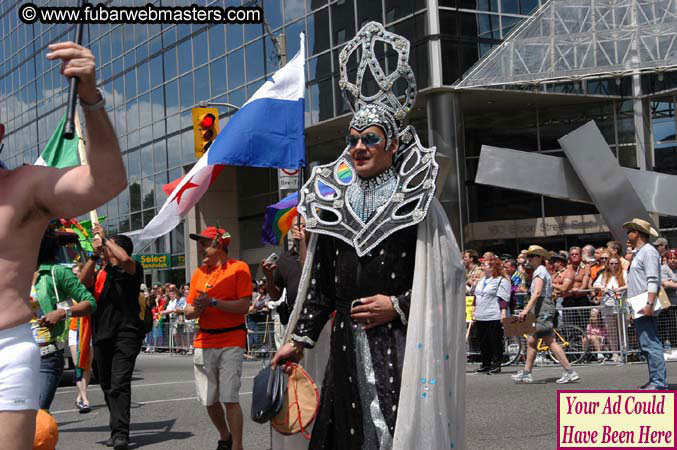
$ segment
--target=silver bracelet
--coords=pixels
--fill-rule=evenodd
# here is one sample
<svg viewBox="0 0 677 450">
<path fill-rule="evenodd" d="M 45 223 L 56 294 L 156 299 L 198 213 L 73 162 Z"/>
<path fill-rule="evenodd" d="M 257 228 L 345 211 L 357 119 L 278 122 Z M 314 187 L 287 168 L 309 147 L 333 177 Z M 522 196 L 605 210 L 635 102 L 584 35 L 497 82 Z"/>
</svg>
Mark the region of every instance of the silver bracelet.
<svg viewBox="0 0 677 450">
<path fill-rule="evenodd" d="M 406 314 L 404 312 L 400 307 L 398 298 L 395 296 L 390 296 L 390 299 L 394 309 L 399 316 L 401 321 L 403 325 L 407 325 L 408 321 L 407 320 Z"/>
<path fill-rule="evenodd" d="M 93 104 L 88 103 L 82 100 L 82 98 L 79 99 L 81 106 L 84 112 L 99 110 L 104 108 L 106 103 L 105 98 L 101 90 L 97 88 L 97 92 L 101 99 Z"/>
</svg>

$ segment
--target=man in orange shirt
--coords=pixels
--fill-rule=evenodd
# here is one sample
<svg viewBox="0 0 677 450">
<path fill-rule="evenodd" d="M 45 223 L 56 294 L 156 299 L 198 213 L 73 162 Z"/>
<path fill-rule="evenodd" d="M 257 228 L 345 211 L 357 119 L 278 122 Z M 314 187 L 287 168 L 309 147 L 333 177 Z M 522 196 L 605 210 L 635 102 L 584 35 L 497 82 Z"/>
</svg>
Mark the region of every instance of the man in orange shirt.
<svg viewBox="0 0 677 450">
<path fill-rule="evenodd" d="M 207 227 L 199 234 L 190 234 L 190 238 L 198 241 L 198 253 L 202 258 L 203 265 L 196 269 L 191 279 L 186 308 L 186 319 L 199 318 L 200 327 L 194 341 L 194 367 L 196 388 L 199 399 L 206 408 L 210 418 L 220 434 L 217 450 L 242 450 L 243 416 L 239 401 L 242 367 L 246 338 L 245 316 L 248 310 L 252 293 L 251 273 L 245 262 L 227 258 L 230 236 L 223 228 Z"/>
</svg>

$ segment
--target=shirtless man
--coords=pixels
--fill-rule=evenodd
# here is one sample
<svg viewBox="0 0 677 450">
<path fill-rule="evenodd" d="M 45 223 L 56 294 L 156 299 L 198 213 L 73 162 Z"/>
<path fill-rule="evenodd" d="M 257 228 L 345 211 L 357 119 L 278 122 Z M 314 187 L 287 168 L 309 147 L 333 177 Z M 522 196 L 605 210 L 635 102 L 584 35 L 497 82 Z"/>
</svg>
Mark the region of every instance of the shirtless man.
<svg viewBox="0 0 677 450">
<path fill-rule="evenodd" d="M 569 264 L 563 278 L 563 282 L 559 287 L 559 293 L 565 300 L 565 306 L 584 306 L 579 304 L 587 295 L 586 289 L 588 285 L 589 276 L 589 268 L 584 264 L 582 264 L 582 256 L 580 247 L 571 247 L 569 253 Z"/>
<path fill-rule="evenodd" d="M 567 312 L 566 308 L 575 307 L 588 306 L 587 300 L 588 296 L 587 288 L 589 283 L 590 272 L 590 268 L 582 263 L 582 255 L 581 248 L 575 246 L 570 248 L 569 253 L 569 264 L 563 275 L 563 282 L 559 290 L 559 294 L 563 299 L 562 305 L 565 309 L 563 312 L 563 319 L 565 323 L 573 323 L 580 326 L 588 322 L 582 322 L 589 313 L 588 311 L 575 310 Z"/>
<path fill-rule="evenodd" d="M 47 60 L 62 60 L 61 73 L 66 77 L 76 77 L 80 79 L 77 92 L 82 104 L 91 106 L 91 110 L 84 113 L 88 133 L 87 158 L 89 165 L 63 169 L 27 165 L 9 171 L 0 163 L 0 290 L 0 405 L 0 441 L 4 450 L 28 450 L 32 448 L 39 391 L 39 350 L 35 343 L 28 323 L 33 313 L 28 299 L 40 242 L 50 219 L 76 217 L 114 198 L 126 185 L 126 175 L 115 133 L 102 104 L 95 80 L 95 60 L 91 51 L 71 42 L 50 44 Z M 0 123 L 0 140 L 4 137 L 5 129 Z"/>
</svg>

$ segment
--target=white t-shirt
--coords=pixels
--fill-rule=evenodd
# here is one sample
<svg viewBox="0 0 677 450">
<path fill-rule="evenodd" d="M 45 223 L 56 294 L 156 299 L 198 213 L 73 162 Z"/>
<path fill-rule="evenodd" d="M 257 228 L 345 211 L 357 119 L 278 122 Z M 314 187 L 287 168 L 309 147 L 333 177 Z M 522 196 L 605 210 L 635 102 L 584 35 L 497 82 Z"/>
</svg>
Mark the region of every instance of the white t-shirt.
<svg viewBox="0 0 677 450">
<path fill-rule="evenodd" d="M 532 278 L 532 282 L 530 287 L 530 291 L 533 291 L 533 284 L 536 278 L 541 278 L 543 281 L 543 286 L 541 296 L 547 299 L 551 299 L 552 293 L 552 280 L 551 276 L 547 270 L 544 265 L 540 265 L 534 272 Z"/>
<path fill-rule="evenodd" d="M 510 281 L 504 277 L 494 277 L 490 278 L 482 277 L 475 286 L 475 320 L 483 321 L 500 320 L 501 316 L 500 313 L 499 298 L 507 302 L 510 300 L 511 285 Z"/>
<path fill-rule="evenodd" d="M 618 282 L 615 276 L 612 276 L 607 282 L 605 287 L 603 284 L 603 280 L 604 276 L 602 271 L 593 284 L 593 287 L 608 289 L 617 289 L 620 287 Z M 627 280 L 627 273 L 624 269 L 623 274 L 624 280 Z"/>
<path fill-rule="evenodd" d="M 620 287 L 618 282 L 615 276 L 611 276 L 609 280 L 607 281 L 606 286 L 603 284 L 604 272 L 601 272 L 593 284 L 593 287 L 607 289 L 611 290 L 613 289 L 617 289 Z M 618 305 L 614 297 L 609 297 L 603 296 L 603 305 L 612 307 Z M 627 280 L 627 272 L 623 269 L 623 276 L 624 280 Z"/>
<path fill-rule="evenodd" d="M 661 265 L 661 280 L 673 281 L 673 282 L 677 281 L 677 274 L 666 264 Z M 677 305 L 677 289 L 667 288 L 665 290 L 672 305 Z"/>
</svg>

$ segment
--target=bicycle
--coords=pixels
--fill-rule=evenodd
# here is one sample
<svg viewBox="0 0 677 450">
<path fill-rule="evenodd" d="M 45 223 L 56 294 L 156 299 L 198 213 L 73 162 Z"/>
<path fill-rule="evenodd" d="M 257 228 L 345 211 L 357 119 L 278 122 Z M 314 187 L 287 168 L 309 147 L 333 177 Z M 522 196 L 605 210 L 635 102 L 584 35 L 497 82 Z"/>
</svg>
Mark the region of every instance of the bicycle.
<svg viewBox="0 0 677 450">
<path fill-rule="evenodd" d="M 566 324 L 554 329 L 555 338 L 563 350 L 568 360 L 571 364 L 575 364 L 584 360 L 588 352 L 588 342 L 586 338 L 586 333 L 580 327 Z M 522 353 L 523 347 L 526 348 L 526 341 L 529 336 L 525 334 L 521 337 L 515 336 L 504 337 L 504 354 L 502 366 L 513 364 L 518 361 Z M 545 344 L 542 338 L 538 338 L 536 349 L 538 353 L 546 352 L 549 359 L 556 363 L 559 363 L 555 356 L 551 352 L 549 346 Z"/>
</svg>

